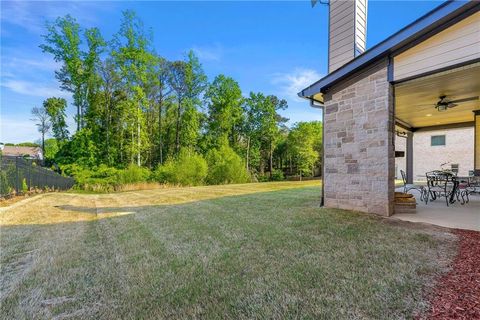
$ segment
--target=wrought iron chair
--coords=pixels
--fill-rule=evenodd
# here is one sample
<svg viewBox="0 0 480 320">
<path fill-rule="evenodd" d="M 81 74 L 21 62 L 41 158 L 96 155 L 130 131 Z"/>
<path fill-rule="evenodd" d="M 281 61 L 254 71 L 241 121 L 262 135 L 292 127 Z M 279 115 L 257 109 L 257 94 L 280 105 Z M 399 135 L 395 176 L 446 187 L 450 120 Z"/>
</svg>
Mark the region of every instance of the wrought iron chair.
<svg viewBox="0 0 480 320">
<path fill-rule="evenodd" d="M 468 177 L 459 178 L 459 188 L 458 192 L 459 194 L 462 198 L 462 204 L 467 203 L 469 202 L 469 198 L 470 194 L 475 193 L 479 193 L 480 191 L 480 170 L 476 170 L 479 171 L 477 176 L 473 175 L 471 175 Z"/>
<path fill-rule="evenodd" d="M 480 193 L 480 170 L 476 169 L 477 170 L 473 170 L 472 174 L 470 177 L 469 181 L 469 185 L 467 189 L 471 192 L 469 193 Z"/>
<path fill-rule="evenodd" d="M 427 182 L 426 193 L 424 197 L 425 203 L 427 204 L 429 200 L 432 201 L 436 200 L 437 198 L 444 197 L 446 201 L 447 206 L 454 203 L 456 196 L 458 199 L 458 186 L 459 184 L 456 178 L 453 174 L 442 171 L 433 171 L 426 173 Z"/>
<path fill-rule="evenodd" d="M 402 170 L 400 170 L 401 176 L 402 176 L 403 186 L 403 192 L 406 193 L 411 190 L 416 190 L 420 192 L 420 201 L 422 201 L 424 196 L 425 190 L 424 186 L 417 185 L 413 184 L 408 184 L 407 182 L 406 173 Z"/>
</svg>

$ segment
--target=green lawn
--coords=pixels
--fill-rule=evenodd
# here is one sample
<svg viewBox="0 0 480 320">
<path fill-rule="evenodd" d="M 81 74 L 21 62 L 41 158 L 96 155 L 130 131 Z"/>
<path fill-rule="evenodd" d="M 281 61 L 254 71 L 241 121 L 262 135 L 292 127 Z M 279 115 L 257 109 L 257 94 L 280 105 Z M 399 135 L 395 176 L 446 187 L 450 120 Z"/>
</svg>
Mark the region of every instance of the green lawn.
<svg viewBox="0 0 480 320">
<path fill-rule="evenodd" d="M 318 208 L 320 191 L 318 181 L 310 181 L 152 190 L 99 195 L 73 194 L 49 194 L 0 213 L 1 237 L 1 316 L 13 319 L 49 318 L 134 319 L 187 318 L 221 319 L 282 318 L 332 319 L 347 318 L 408 318 L 425 308 L 424 295 L 432 284 L 432 278 L 444 269 L 453 252 L 454 238 L 449 234 L 433 229 L 415 228 L 362 214 Z"/>
</svg>

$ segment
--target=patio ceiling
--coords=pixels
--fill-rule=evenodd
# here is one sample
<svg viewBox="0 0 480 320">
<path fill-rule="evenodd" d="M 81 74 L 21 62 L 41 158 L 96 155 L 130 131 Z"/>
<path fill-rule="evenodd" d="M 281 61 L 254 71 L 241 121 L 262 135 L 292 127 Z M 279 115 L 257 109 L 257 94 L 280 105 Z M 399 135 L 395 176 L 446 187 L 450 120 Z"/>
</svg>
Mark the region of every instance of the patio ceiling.
<svg viewBox="0 0 480 320">
<path fill-rule="evenodd" d="M 480 100 L 459 103 L 456 107 L 440 112 L 435 109 L 435 105 L 441 95 L 446 95 L 449 100 L 456 100 L 476 96 L 480 96 L 480 61 L 469 65 L 423 77 L 400 83 L 395 85 L 395 106 L 396 118 L 411 127 L 416 128 L 460 123 L 473 122 L 474 118 L 473 110 L 480 110 Z"/>
</svg>

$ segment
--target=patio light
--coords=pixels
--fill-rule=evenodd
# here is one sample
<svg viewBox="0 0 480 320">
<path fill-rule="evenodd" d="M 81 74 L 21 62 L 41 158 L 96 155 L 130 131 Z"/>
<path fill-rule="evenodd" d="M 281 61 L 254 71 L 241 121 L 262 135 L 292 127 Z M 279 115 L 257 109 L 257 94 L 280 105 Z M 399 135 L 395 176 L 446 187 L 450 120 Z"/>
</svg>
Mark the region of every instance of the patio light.
<svg viewBox="0 0 480 320">
<path fill-rule="evenodd" d="M 438 106 L 437 104 L 437 109 L 439 112 L 443 112 L 447 110 L 448 108 L 448 104 L 439 104 Z"/>
</svg>

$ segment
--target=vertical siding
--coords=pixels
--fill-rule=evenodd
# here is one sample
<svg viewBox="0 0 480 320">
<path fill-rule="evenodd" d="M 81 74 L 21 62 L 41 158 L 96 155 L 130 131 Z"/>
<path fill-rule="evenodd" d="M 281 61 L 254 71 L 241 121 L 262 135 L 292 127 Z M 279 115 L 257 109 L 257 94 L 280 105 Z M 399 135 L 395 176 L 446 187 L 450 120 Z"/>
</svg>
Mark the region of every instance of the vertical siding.
<svg viewBox="0 0 480 320">
<path fill-rule="evenodd" d="M 480 58 L 480 12 L 478 12 L 422 42 L 416 46 L 402 53 L 394 58 L 394 79 L 399 80 L 420 74 Z"/>
<path fill-rule="evenodd" d="M 365 51 L 366 43 L 365 37 L 366 33 L 366 22 L 367 0 L 331 0 L 329 10 L 329 72 L 332 72 L 351 60 L 357 55 Z"/>
</svg>

